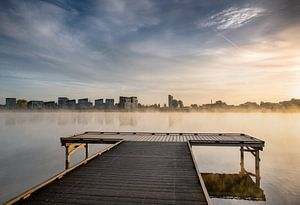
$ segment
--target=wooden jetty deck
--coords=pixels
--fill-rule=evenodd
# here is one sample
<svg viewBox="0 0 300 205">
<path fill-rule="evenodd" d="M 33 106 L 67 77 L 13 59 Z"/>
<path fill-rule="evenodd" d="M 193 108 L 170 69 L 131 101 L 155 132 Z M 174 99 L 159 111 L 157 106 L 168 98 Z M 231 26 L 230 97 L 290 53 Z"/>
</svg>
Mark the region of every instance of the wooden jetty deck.
<svg viewBox="0 0 300 205">
<path fill-rule="evenodd" d="M 195 159 L 191 147 L 193 145 L 208 146 L 237 146 L 241 147 L 241 170 L 243 170 L 244 160 L 244 151 L 248 151 L 254 155 L 256 159 L 256 173 L 259 177 L 259 150 L 263 150 L 264 142 L 248 135 L 237 133 L 157 133 L 135 132 L 86 132 L 81 134 L 61 138 L 61 143 L 66 149 L 66 170 L 61 173 L 7 202 L 6 204 L 207 204 L 211 205 L 211 202 L 202 177 L 195 163 Z M 85 147 L 86 159 L 74 166 L 69 167 L 70 161 L 70 156 L 79 149 Z M 93 143 L 104 143 L 113 144 L 105 150 L 90 156 L 88 146 Z"/>
<path fill-rule="evenodd" d="M 218 146 L 223 144 L 227 146 L 241 146 L 241 145 L 254 147 L 258 147 L 263 148 L 264 142 L 258 139 L 248 135 L 241 133 L 171 133 L 137 132 L 98 132 L 90 131 L 68 137 L 61 138 L 62 143 L 73 143 L 77 142 L 80 143 L 84 142 L 93 143 L 99 143 L 99 141 L 107 139 L 107 140 L 114 139 L 122 139 L 126 141 L 141 141 L 164 142 L 182 142 L 193 141 L 202 145 L 206 144 L 206 146 L 210 144 L 214 146 Z"/>
</svg>

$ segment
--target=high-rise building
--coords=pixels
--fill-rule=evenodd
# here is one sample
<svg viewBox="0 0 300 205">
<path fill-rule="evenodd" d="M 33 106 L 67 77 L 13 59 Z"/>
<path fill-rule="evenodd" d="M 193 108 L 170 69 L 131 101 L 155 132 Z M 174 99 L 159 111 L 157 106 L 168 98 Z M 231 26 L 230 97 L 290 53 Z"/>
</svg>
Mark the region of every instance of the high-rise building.
<svg viewBox="0 0 300 205">
<path fill-rule="evenodd" d="M 17 107 L 16 98 L 6 98 L 6 103 L 5 107 L 8 109 L 15 109 Z"/>
<path fill-rule="evenodd" d="M 120 109 L 124 109 L 128 110 L 131 109 L 136 109 L 138 106 L 138 101 L 137 97 L 131 96 L 133 97 L 128 97 L 120 96 L 119 99 L 119 107 Z"/>
<path fill-rule="evenodd" d="M 72 100 L 67 100 L 66 103 L 66 107 L 69 109 L 75 109 L 76 107 L 76 100 L 74 99 Z"/>
<path fill-rule="evenodd" d="M 83 98 L 85 99 L 79 99 L 78 102 L 78 108 L 82 109 L 91 108 L 92 107 L 92 103 L 88 101 L 88 98 Z"/>
<path fill-rule="evenodd" d="M 104 109 L 105 108 L 105 104 L 103 99 L 96 99 L 95 102 L 95 108 L 100 109 Z"/>
<path fill-rule="evenodd" d="M 168 95 L 168 105 L 169 109 L 173 109 L 173 96 L 172 95 Z"/>
<path fill-rule="evenodd" d="M 134 96 L 130 97 L 131 103 L 131 109 L 136 109 L 138 106 L 138 102 L 137 97 L 132 97 Z"/>
<path fill-rule="evenodd" d="M 47 101 L 49 102 L 44 102 L 44 108 L 49 109 L 53 109 L 57 108 L 57 104 L 53 101 Z"/>
<path fill-rule="evenodd" d="M 131 107 L 131 98 L 129 97 L 120 96 L 119 99 L 119 108 L 122 109 L 130 109 Z"/>
<path fill-rule="evenodd" d="M 105 109 L 113 109 L 114 107 L 114 99 L 105 99 Z"/>
<path fill-rule="evenodd" d="M 43 109 L 44 107 L 44 102 L 42 101 L 29 101 L 27 104 L 28 109 Z"/>
<path fill-rule="evenodd" d="M 67 101 L 70 100 L 66 97 L 58 97 L 58 107 L 61 108 L 66 108 L 67 106 Z"/>
</svg>

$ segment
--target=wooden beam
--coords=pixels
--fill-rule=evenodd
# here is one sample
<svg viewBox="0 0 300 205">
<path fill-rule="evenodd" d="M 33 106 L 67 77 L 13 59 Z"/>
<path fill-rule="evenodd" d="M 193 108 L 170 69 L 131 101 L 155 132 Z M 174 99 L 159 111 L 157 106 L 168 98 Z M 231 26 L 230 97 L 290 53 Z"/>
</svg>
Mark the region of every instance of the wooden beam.
<svg viewBox="0 0 300 205">
<path fill-rule="evenodd" d="M 70 162 L 69 151 L 69 146 L 66 145 L 65 148 L 65 169 L 67 170 L 69 167 Z"/>
<path fill-rule="evenodd" d="M 89 151 L 88 143 L 86 143 L 85 146 L 85 157 L 87 160 Z"/>
<path fill-rule="evenodd" d="M 207 141 L 193 140 L 189 140 L 189 143 L 193 146 L 226 146 L 239 147 L 243 146 L 244 147 L 249 146 L 258 148 L 262 148 L 264 145 L 262 143 L 258 142 L 242 141 L 244 142 L 228 141 Z"/>
<path fill-rule="evenodd" d="M 243 146 L 241 146 L 240 151 L 240 170 L 243 175 L 245 173 L 244 158 L 244 150 Z"/>
<path fill-rule="evenodd" d="M 259 187 L 260 185 L 260 160 L 259 151 L 257 148 L 255 155 L 255 169 L 256 179 L 256 183 Z"/>
<path fill-rule="evenodd" d="M 73 146 L 75 147 L 73 149 L 69 151 L 69 155 L 71 155 L 79 149 L 83 148 L 85 145 L 84 144 L 80 144 L 80 145 Z"/>
<path fill-rule="evenodd" d="M 80 144 L 84 143 L 95 144 L 113 144 L 123 139 L 113 138 L 61 138 L 61 142 L 62 146 L 65 146 L 66 144 L 75 143 Z"/>
</svg>

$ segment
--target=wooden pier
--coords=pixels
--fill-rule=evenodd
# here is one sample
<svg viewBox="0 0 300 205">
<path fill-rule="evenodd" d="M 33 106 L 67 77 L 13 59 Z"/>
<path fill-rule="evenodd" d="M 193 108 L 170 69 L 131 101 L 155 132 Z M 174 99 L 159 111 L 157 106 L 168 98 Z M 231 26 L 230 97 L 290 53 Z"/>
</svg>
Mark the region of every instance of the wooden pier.
<svg viewBox="0 0 300 205">
<path fill-rule="evenodd" d="M 247 173 L 244 168 L 244 151 L 252 153 L 255 157 L 256 177 L 258 185 L 260 180 L 259 171 L 259 151 L 263 149 L 264 142 L 248 135 L 237 133 L 162 133 L 140 132 L 86 132 L 81 134 L 61 138 L 62 146 L 65 146 L 66 152 L 66 170 L 9 201 L 5 204 L 206 204 L 210 205 L 211 201 L 202 177 L 195 163 L 195 159 L 192 150 L 191 146 L 235 146 L 240 147 L 241 155 L 241 173 Z M 76 165 L 70 167 L 70 161 L 71 155 L 81 148 L 85 148 L 85 153 L 86 159 Z M 105 150 L 89 156 L 89 144 L 104 144 L 112 144 Z"/>
</svg>

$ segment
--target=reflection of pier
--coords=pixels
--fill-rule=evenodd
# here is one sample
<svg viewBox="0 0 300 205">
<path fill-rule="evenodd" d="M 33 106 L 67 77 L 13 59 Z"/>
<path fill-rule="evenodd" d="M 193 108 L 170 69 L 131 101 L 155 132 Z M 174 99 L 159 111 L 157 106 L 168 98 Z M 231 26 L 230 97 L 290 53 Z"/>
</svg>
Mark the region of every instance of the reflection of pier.
<svg viewBox="0 0 300 205">
<path fill-rule="evenodd" d="M 263 191 L 252 179 L 249 174 L 228 174 L 208 173 L 201 173 L 206 186 L 208 192 L 210 197 L 223 198 L 231 198 L 248 200 L 252 200 L 265 201 L 265 196 Z"/>
<path fill-rule="evenodd" d="M 162 203 L 169 204 L 211 204 L 206 185 L 198 168 L 195 163 L 195 158 L 192 152 L 192 146 L 235 146 L 242 147 L 242 156 L 246 150 L 250 152 L 255 150 L 256 161 L 259 168 L 259 154 L 256 154 L 264 147 L 264 142 L 248 135 L 237 133 L 163 133 L 141 132 L 86 132 L 75 136 L 61 138 L 61 143 L 66 149 L 66 170 L 15 198 L 6 203 L 8 204 L 21 203 L 30 204 L 32 203 L 41 204 L 45 202 L 52 204 L 58 203 L 63 204 L 94 204 L 98 203 L 113 204 L 158 204 Z M 70 156 L 81 148 L 85 148 L 85 153 L 86 159 L 74 166 L 70 167 Z M 114 144 L 105 150 L 90 156 L 89 149 L 89 144 L 102 144 L 105 143 Z M 244 168 L 244 157 L 241 157 L 241 164 L 243 173 L 246 173 Z M 226 176 L 224 180 L 228 181 Z M 250 181 L 246 178 L 246 182 Z"/>
</svg>

